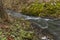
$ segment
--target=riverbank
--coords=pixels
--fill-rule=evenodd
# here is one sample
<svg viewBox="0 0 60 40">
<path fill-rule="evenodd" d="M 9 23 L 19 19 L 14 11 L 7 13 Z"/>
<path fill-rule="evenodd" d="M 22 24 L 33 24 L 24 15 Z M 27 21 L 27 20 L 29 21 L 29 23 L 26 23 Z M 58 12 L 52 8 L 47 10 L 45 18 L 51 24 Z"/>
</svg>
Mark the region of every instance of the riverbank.
<svg viewBox="0 0 60 40">
<path fill-rule="evenodd" d="M 10 23 L 8 23 L 8 24 L 4 22 L 2 24 L 0 21 L 0 39 L 3 40 L 38 40 L 47 39 L 48 40 L 49 39 L 54 40 L 54 37 L 52 33 L 51 33 L 46 29 L 42 29 L 35 24 L 34 24 L 31 22 L 27 20 L 22 20 L 24 19 L 20 20 L 22 19 L 14 19 L 14 21 Z"/>
</svg>

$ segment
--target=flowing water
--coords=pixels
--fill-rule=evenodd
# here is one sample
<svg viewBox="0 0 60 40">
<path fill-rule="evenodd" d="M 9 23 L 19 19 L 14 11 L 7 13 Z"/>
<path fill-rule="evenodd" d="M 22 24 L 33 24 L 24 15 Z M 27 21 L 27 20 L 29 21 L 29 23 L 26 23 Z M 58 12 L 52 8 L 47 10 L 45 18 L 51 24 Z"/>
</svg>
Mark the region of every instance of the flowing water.
<svg viewBox="0 0 60 40">
<path fill-rule="evenodd" d="M 60 40 L 60 19 L 48 19 L 37 17 L 30 16 L 24 15 L 20 13 L 18 13 L 14 11 L 10 10 L 6 10 L 6 12 L 10 15 L 14 17 L 19 18 L 23 17 L 25 20 L 29 20 L 35 24 L 39 26 L 38 27 L 42 28 L 43 29 L 47 29 L 56 36 L 56 39 L 54 40 Z"/>
</svg>

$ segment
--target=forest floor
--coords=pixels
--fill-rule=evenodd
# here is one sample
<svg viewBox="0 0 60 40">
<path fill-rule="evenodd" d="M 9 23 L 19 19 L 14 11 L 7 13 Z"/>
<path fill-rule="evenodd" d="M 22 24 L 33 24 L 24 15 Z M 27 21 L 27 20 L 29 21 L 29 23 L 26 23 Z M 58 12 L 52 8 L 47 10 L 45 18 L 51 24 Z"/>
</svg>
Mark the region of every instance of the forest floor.
<svg viewBox="0 0 60 40">
<path fill-rule="evenodd" d="M 0 19 L 0 40 L 54 40 L 54 38 L 53 34 L 52 34 L 46 29 L 41 29 L 41 28 L 36 26 L 36 25 L 32 23 L 27 20 L 21 19 L 14 19 L 13 22 L 8 22 L 10 23 L 5 22 L 1 22 L 3 21 Z"/>
</svg>

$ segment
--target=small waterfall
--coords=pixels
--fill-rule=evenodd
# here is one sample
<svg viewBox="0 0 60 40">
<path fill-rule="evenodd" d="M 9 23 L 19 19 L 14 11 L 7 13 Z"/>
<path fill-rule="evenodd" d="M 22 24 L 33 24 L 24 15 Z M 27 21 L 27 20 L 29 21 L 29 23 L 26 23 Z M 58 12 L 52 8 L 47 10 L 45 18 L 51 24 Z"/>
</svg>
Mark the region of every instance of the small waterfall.
<svg viewBox="0 0 60 40">
<path fill-rule="evenodd" d="M 37 17 L 29 16 L 21 14 L 23 13 L 18 13 L 14 11 L 10 10 L 6 10 L 7 13 L 13 17 L 17 18 L 21 18 L 21 17 L 25 19 L 25 20 L 29 20 L 30 21 L 34 24 L 38 26 L 36 27 L 39 27 L 43 29 L 44 29 L 48 28 L 52 33 L 58 37 L 58 39 L 56 40 L 60 40 L 60 19 L 58 20 L 52 19 L 48 19 Z"/>
<path fill-rule="evenodd" d="M 22 17 L 27 20 L 33 19 L 34 20 L 42 19 L 43 18 L 37 17 L 36 17 L 24 15 L 21 13 L 16 12 L 11 10 L 5 10 L 8 14 L 14 17 L 22 18 L 20 17 Z M 44 20 L 48 21 L 49 20 L 51 19 L 43 19 Z"/>
</svg>

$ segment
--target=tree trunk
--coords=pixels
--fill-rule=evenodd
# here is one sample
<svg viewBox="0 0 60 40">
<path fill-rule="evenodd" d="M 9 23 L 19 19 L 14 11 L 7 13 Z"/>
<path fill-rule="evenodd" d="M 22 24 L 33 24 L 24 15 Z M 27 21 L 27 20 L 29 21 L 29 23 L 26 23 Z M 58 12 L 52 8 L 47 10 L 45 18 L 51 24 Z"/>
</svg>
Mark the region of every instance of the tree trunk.
<svg viewBox="0 0 60 40">
<path fill-rule="evenodd" d="M 4 21 L 8 21 L 9 19 L 8 20 L 8 15 L 4 10 L 2 0 L 0 0 L 0 18 Z"/>
</svg>

